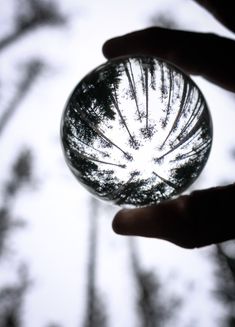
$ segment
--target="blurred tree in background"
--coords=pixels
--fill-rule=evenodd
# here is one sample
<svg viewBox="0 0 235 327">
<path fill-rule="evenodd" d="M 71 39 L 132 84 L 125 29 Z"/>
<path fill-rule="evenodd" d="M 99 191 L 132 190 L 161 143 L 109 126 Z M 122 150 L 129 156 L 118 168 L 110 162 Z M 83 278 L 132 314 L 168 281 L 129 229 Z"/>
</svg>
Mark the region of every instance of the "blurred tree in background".
<svg viewBox="0 0 235 327">
<path fill-rule="evenodd" d="M 172 322 L 175 318 L 176 310 L 180 308 L 181 299 L 177 297 L 171 297 L 165 298 L 164 295 L 165 292 L 164 287 L 161 283 L 156 273 L 142 268 L 136 245 L 134 239 L 130 238 L 129 242 L 131 258 L 132 271 L 134 276 L 137 292 L 136 304 L 137 308 L 137 312 L 140 323 L 140 327 L 152 327 L 171 326 Z"/>
<path fill-rule="evenodd" d="M 31 182 L 32 182 L 32 155 L 29 149 L 24 149 L 19 155 L 12 167 L 10 178 L 11 179 L 7 180 L 3 186 L 2 200 L 3 204 L 0 208 L 0 260 L 6 248 L 6 243 L 9 233 L 16 227 L 23 226 L 22 221 L 14 219 L 11 212 L 12 205 L 16 199 L 18 194 L 24 186 Z"/>
<path fill-rule="evenodd" d="M 15 0 L 13 4 L 14 6 L 14 17 L 12 17 L 11 28 L 5 35 L 1 35 L 0 42 L 0 56 L 11 46 L 17 43 L 19 40 L 23 42 L 23 36 L 45 26 L 52 26 L 57 27 L 64 26 L 68 19 L 59 10 L 56 2 L 49 0 Z M 9 236 L 16 227 L 23 227 L 24 221 L 15 218 L 12 213 L 12 207 L 22 189 L 33 181 L 33 154 L 31 149 L 22 149 L 15 161 L 9 176 L 1 188 L 2 192 L 0 196 L 0 261 L 8 247 L 8 240 Z M 22 314 L 25 295 L 29 286 L 29 272 L 26 264 L 20 264 L 17 274 L 18 278 L 18 282 L 10 285 L 0 285 L 0 327 L 23 327 Z M 25 58 L 24 68 L 18 82 L 15 92 L 11 96 L 6 103 L 0 101 L 1 108 L 0 117 L 0 141 L 5 128 L 18 109 L 22 100 L 29 94 L 31 87 L 37 82 L 37 77 L 41 74 L 46 63 L 37 58 L 33 59 L 29 58 Z M 3 86 L 4 81 L 2 79 L 0 85 Z"/>
<path fill-rule="evenodd" d="M 216 289 L 215 294 L 218 298 L 224 305 L 226 309 L 226 314 L 222 322 L 221 326 L 230 327 L 235 327 L 235 241 L 231 241 L 229 242 L 215 245 L 215 261 L 217 265 L 216 273 L 217 285 Z"/>
<path fill-rule="evenodd" d="M 151 16 L 149 21 L 151 26 L 157 26 L 170 29 L 179 29 L 180 25 L 179 21 L 175 17 L 169 10 L 164 10 L 160 12 L 158 12 L 156 13 Z"/>
<path fill-rule="evenodd" d="M 41 61 L 36 59 L 34 60 L 30 59 L 24 66 L 24 70 L 23 75 L 18 85 L 16 93 L 13 95 L 6 107 L 4 111 L 0 117 L 0 137 L 7 125 L 11 118 L 17 110 L 18 109 L 21 102 L 27 95 L 30 90 L 30 87 L 35 83 L 37 78 L 41 73 L 43 69 L 44 65 Z"/>
<path fill-rule="evenodd" d="M 18 0 L 14 1 L 15 10 L 15 14 L 13 28 L 11 32 L 0 40 L 0 51 L 2 51 L 9 46 L 17 41 L 27 33 L 32 33 L 36 28 L 40 28 L 46 25 L 55 26 L 60 26 L 65 24 L 67 20 L 66 17 L 59 12 L 57 3 L 51 0 Z"/>
<path fill-rule="evenodd" d="M 86 290 L 86 309 L 85 314 L 84 327 L 104 327 L 108 326 L 107 322 L 107 316 L 105 304 L 104 300 L 101 296 L 98 289 L 96 281 L 97 263 L 98 238 L 98 226 L 100 210 L 102 207 L 99 202 L 99 201 L 94 198 L 90 198 L 89 213 L 89 226 L 88 243 L 89 247 L 88 252 L 87 273 Z"/>
<path fill-rule="evenodd" d="M 23 302 L 25 294 L 27 290 L 30 285 L 30 280 L 28 274 L 28 269 L 26 265 L 22 264 L 18 270 L 18 280 L 16 283 L 9 285 L 4 285 L 0 290 L 0 327 L 23 327 L 22 315 L 23 311 Z"/>
<path fill-rule="evenodd" d="M 2 200 L 3 204 L 0 208 L 0 261 L 9 247 L 8 242 L 10 234 L 17 228 L 24 226 L 24 221 L 16 218 L 12 213 L 12 206 L 20 191 L 28 184 L 32 182 L 32 155 L 29 149 L 24 149 L 16 159 L 11 170 L 10 180 L 9 178 L 3 186 Z M 0 285 L 0 327 L 23 327 L 21 318 L 23 307 L 23 301 L 29 285 L 29 272 L 26 264 L 21 263 L 18 269 L 17 276 L 18 274 L 18 281 L 11 285 Z"/>
</svg>

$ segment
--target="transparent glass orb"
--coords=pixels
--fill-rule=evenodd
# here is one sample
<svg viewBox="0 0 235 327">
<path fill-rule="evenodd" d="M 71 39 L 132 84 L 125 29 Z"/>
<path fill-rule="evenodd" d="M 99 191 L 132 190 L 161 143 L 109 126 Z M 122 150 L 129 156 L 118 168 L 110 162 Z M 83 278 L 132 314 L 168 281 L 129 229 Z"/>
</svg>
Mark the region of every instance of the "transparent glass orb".
<svg viewBox="0 0 235 327">
<path fill-rule="evenodd" d="M 61 136 L 64 153 L 68 166 L 79 181 L 92 193 L 100 198 L 119 205 L 142 206 L 157 203 L 181 193 L 196 179 L 202 170 L 208 158 L 212 142 L 212 122 L 204 97 L 193 81 L 176 67 L 154 57 L 135 56 L 119 58 L 109 61 L 95 69 L 82 79 L 75 88 L 69 99 L 62 117 L 61 128 Z"/>
</svg>

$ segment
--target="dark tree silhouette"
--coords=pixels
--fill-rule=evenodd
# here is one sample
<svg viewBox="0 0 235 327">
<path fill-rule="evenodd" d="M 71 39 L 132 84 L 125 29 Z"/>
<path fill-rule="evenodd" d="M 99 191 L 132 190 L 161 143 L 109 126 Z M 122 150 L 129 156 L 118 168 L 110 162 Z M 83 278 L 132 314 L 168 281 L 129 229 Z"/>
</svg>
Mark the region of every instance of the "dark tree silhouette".
<svg viewBox="0 0 235 327">
<path fill-rule="evenodd" d="M 120 150 L 124 155 L 125 157 L 129 156 L 127 152 L 126 152 L 115 143 L 107 137 L 103 131 L 98 127 L 96 121 L 95 123 L 91 116 L 86 113 L 79 108 L 73 109 L 75 111 L 78 116 L 78 117 L 77 121 L 76 119 L 77 127 L 79 123 L 81 126 L 79 132 L 84 132 L 87 138 L 87 135 L 89 135 L 90 140 L 89 140 L 92 144 L 98 138 L 105 141 L 111 146 L 113 146 Z M 70 118 L 65 123 L 63 129 L 66 128 L 66 131 L 64 129 L 64 135 L 66 138 L 68 134 L 66 136 L 65 132 L 69 133 L 68 132 L 70 127 L 69 125 L 68 128 L 65 126 L 70 124 L 71 121 Z M 84 141 L 88 141 L 87 139 Z M 71 110 L 70 113 L 71 115 Z M 79 136 L 80 138 L 80 133 Z"/>
<path fill-rule="evenodd" d="M 5 244 L 8 234 L 12 229 L 12 225 L 10 221 L 11 219 L 10 213 L 8 208 L 4 207 L 2 208 L 0 208 L 0 259 L 4 253 L 5 249 Z"/>
<path fill-rule="evenodd" d="M 99 208 L 99 202 L 94 198 L 90 198 L 90 217 L 89 225 L 90 229 L 88 242 L 89 246 L 88 252 L 87 281 L 86 308 L 84 324 L 82 325 L 85 327 L 107 327 L 107 322 L 106 309 L 104 305 L 103 300 L 98 292 L 96 281 L 97 256 L 97 244 L 98 222 L 99 216 L 98 212 Z"/>
<path fill-rule="evenodd" d="M 120 125 L 124 127 L 129 136 L 129 140 L 131 145 L 135 148 L 138 148 L 137 142 L 133 136 L 133 133 L 131 133 L 121 109 L 119 105 L 119 94 L 118 90 L 121 79 L 120 74 L 121 76 L 122 70 L 118 67 L 116 67 L 112 65 L 110 65 L 109 70 L 109 76 L 108 78 L 106 77 L 107 88 L 111 90 L 110 95 L 110 97 L 112 100 L 113 105 L 116 110 L 117 111 L 120 118 Z"/>
<path fill-rule="evenodd" d="M 195 146 L 192 147 L 192 150 L 182 153 L 184 152 L 177 154 L 177 155 L 174 160 L 175 161 L 183 160 L 191 158 L 195 158 L 195 157 L 199 159 L 200 158 L 199 162 L 200 161 L 203 162 L 206 154 L 211 143 L 211 142 L 210 138 L 209 140 L 195 145 Z"/>
<path fill-rule="evenodd" d="M 141 82 L 143 94 L 145 95 L 145 124 L 146 130 L 148 130 L 149 124 L 149 86 L 151 85 L 154 90 L 155 86 L 155 63 L 154 59 L 145 57 L 143 57 L 136 60 L 139 62 L 141 74 Z M 151 83 L 149 81 L 149 75 L 150 73 Z"/>
<path fill-rule="evenodd" d="M 3 113 L 0 117 L 0 137 L 8 123 L 13 116 L 13 115 L 19 107 L 20 103 L 27 95 L 33 85 L 43 70 L 44 66 L 42 62 L 36 59 L 28 62 L 25 66 L 25 70 L 22 77 L 17 89 L 16 93 L 13 96 L 9 102 Z"/>
<path fill-rule="evenodd" d="M 156 63 L 154 59 L 150 57 L 141 57 L 137 59 L 136 60 L 140 69 L 140 78 L 142 90 L 143 93 L 145 98 L 145 113 L 141 113 L 141 117 L 146 119 L 145 120 L 145 127 L 141 128 L 141 132 L 144 137 L 146 138 L 150 138 L 153 134 L 153 130 L 155 129 L 155 125 L 150 125 L 149 120 L 149 91 L 151 87 L 154 90 L 156 90 Z"/>
<path fill-rule="evenodd" d="M 200 119 L 200 115 L 203 113 L 203 118 L 207 118 L 205 117 L 205 113 L 203 112 L 203 103 L 202 98 L 200 94 L 198 94 L 196 104 L 194 104 L 193 109 L 183 128 L 181 128 L 180 133 L 177 135 L 176 140 L 180 140 L 182 137 L 182 135 L 186 133 L 187 129 L 190 129 L 191 126 L 193 126 L 193 123 L 197 118 Z M 195 88 L 193 92 L 191 92 L 191 97 L 192 99 L 195 91 L 195 90 Z M 189 102 L 190 103 L 194 100 L 190 99 Z M 173 143 L 175 142 L 174 140 Z M 186 113 L 187 115 L 187 112 Z"/>
<path fill-rule="evenodd" d="M 66 23 L 66 17 L 60 13 L 57 6 L 55 2 L 48 0 L 17 0 L 16 3 L 17 9 L 15 12 L 15 28 L 11 33 L 0 40 L 0 51 L 2 51 L 15 42 L 27 33 L 31 32 L 37 28 L 46 25 L 54 25 L 58 26 L 62 25 Z"/>
<path fill-rule="evenodd" d="M 23 149 L 20 153 L 14 164 L 13 163 L 11 179 L 6 183 L 5 188 L 5 201 L 6 201 L 16 195 L 17 192 L 26 184 L 32 182 L 32 175 L 33 157 L 32 152 L 28 149 Z"/>
<path fill-rule="evenodd" d="M 168 99 L 166 109 L 166 114 L 165 119 L 161 121 L 162 128 L 164 128 L 166 127 L 169 120 L 169 117 L 172 110 L 171 111 L 171 106 L 174 94 L 174 74 L 173 70 L 169 68 L 165 68 L 166 70 L 166 72 L 164 72 L 163 66 L 161 69 L 162 75 L 162 103 L 164 100 L 164 94 L 167 93 L 168 93 Z M 169 87 L 168 85 L 164 79 L 165 75 L 167 75 L 167 79 L 169 82 Z M 166 92 L 166 89 L 168 89 L 168 92 Z"/>
<path fill-rule="evenodd" d="M 58 5 L 55 1 L 47 0 L 13 0 L 14 17 L 12 19 L 11 29 L 0 38 L 0 54 L 4 56 L 11 45 L 15 45 L 19 41 L 21 41 L 20 45 L 23 45 L 24 38 L 23 37 L 34 32 L 35 30 L 45 26 L 56 27 L 64 26 L 67 21 L 67 17 L 59 11 Z M 12 168 L 7 177 L 5 182 L 1 185 L 1 196 L 3 200 L 0 209 L 0 260 L 5 253 L 7 246 L 9 234 L 17 227 L 23 226 L 23 222 L 17 218 L 13 217 L 12 210 L 14 203 L 22 189 L 33 182 L 32 173 L 32 154 L 30 150 L 24 149 L 19 154 L 14 163 Z M 22 318 L 23 314 L 24 298 L 30 284 L 27 266 L 24 264 L 19 266 L 18 277 L 18 281 L 13 284 L 6 285 L 1 285 L 0 292 L 0 327 L 24 327 Z M 0 128 L 0 137 L 3 137 L 3 132 L 19 107 L 21 101 L 25 99 L 38 77 L 42 72 L 46 64 L 40 60 L 31 58 L 31 54 L 24 59 L 24 66 L 18 62 L 17 51 L 13 59 L 21 69 L 17 72 L 19 76 L 15 91 L 4 106 L 1 103 Z M 0 87 L 4 85 L 4 78 L 0 83 Z M 8 4 L 7 0 L 3 6 Z M 9 1 L 10 6 L 13 1 Z"/>
<path fill-rule="evenodd" d="M 95 148 L 92 144 L 92 143 L 85 142 L 82 137 L 78 137 L 75 133 L 76 133 L 73 128 L 73 122 L 72 124 L 72 128 L 69 128 L 69 125 L 65 126 L 64 131 L 66 134 L 68 129 L 70 134 L 68 139 L 69 143 L 73 144 L 73 145 L 76 150 L 77 146 L 76 148 L 77 143 L 76 143 L 77 141 L 79 145 L 78 147 L 80 151 L 85 153 L 88 152 L 88 154 L 91 150 L 93 154 L 99 153 L 97 154 L 99 154 L 104 158 L 110 157 L 110 154 L 106 151 L 98 149 L 100 148 Z M 94 151 L 94 152 L 92 151 L 93 149 Z"/>
<path fill-rule="evenodd" d="M 141 117 L 141 112 L 139 107 L 138 94 L 136 88 L 136 83 L 132 67 L 132 64 L 130 60 L 128 59 L 123 61 L 124 69 L 128 80 L 130 91 L 130 98 L 133 99 L 134 99 L 136 107 L 137 112 L 137 116 L 141 123 L 142 120 Z"/>
<path fill-rule="evenodd" d="M 162 295 L 164 292 L 163 286 L 161 284 L 156 274 L 151 271 L 148 271 L 142 268 L 141 265 L 140 259 L 137 252 L 136 246 L 133 239 L 129 238 L 129 242 L 131 257 L 131 263 L 132 269 L 136 284 L 137 290 L 138 291 L 136 300 L 137 304 L 137 312 L 140 323 L 139 326 L 144 327 L 157 327 L 166 326 L 174 316 L 182 301 L 179 298 L 175 297 L 170 298 L 164 301 Z"/>
<path fill-rule="evenodd" d="M 190 100 L 191 92 L 193 92 L 193 87 L 188 81 L 183 79 L 183 77 L 181 77 L 181 81 L 183 86 L 182 92 L 180 95 L 180 107 L 178 111 L 174 121 L 170 130 L 162 144 L 160 148 L 161 149 L 163 148 L 171 134 L 176 130 L 180 121 L 181 117 L 184 113 L 185 111 L 185 107 L 189 104 Z"/>
<path fill-rule="evenodd" d="M 184 134 L 180 140 L 176 140 L 179 142 L 173 141 L 170 144 L 170 149 L 158 158 L 155 158 L 155 161 L 158 161 L 164 158 L 171 153 L 177 149 L 184 145 L 184 147 L 187 146 L 187 143 L 192 143 L 194 138 L 195 139 L 199 139 L 200 138 L 202 143 L 207 145 L 207 151 L 210 147 L 211 141 L 211 135 L 210 126 L 205 119 L 205 115 L 206 114 L 202 113 L 195 124 L 192 127 L 188 132 Z"/>
<path fill-rule="evenodd" d="M 27 291 L 31 283 L 29 277 L 27 265 L 23 264 L 19 267 L 18 276 L 18 281 L 14 284 L 6 285 L 0 289 L 0 327 L 23 327 L 22 314 L 24 302 L 24 298 Z"/>
<path fill-rule="evenodd" d="M 187 165 L 180 165 L 176 168 L 172 170 L 170 175 L 171 175 L 172 182 L 175 186 L 178 192 L 186 187 L 188 183 L 191 183 L 198 175 L 198 173 L 201 169 L 201 163 L 199 158 L 194 158 L 196 159 L 190 159 L 187 163 Z"/>
<path fill-rule="evenodd" d="M 12 168 L 10 177 L 3 186 L 3 199 L 4 199 L 2 207 L 0 207 L 0 259 L 3 254 L 5 249 L 5 245 L 7 237 L 12 230 L 17 227 L 22 226 L 22 222 L 13 218 L 11 211 L 12 203 L 16 198 L 21 189 L 26 185 L 32 182 L 32 155 L 30 150 L 24 149 L 19 155 L 16 159 L 15 163 L 14 163 Z"/>
<path fill-rule="evenodd" d="M 227 313 L 222 322 L 223 327 L 235 327 L 235 309 L 234 311 L 235 305 L 235 258 L 234 253 L 235 245 L 235 241 L 230 241 L 229 246 L 233 249 L 229 251 L 231 252 L 226 251 L 226 246 L 223 244 L 219 244 L 214 246 L 215 252 L 214 257 L 216 264 L 216 279 L 217 283 L 216 287 L 216 291 L 215 293 L 218 298 L 226 307 Z"/>
<path fill-rule="evenodd" d="M 171 181 L 166 179 L 158 174 L 158 173 L 154 171 L 153 174 L 154 175 L 160 179 L 161 181 L 162 182 L 174 189 L 177 189 L 177 184 L 172 182 Z"/>
</svg>

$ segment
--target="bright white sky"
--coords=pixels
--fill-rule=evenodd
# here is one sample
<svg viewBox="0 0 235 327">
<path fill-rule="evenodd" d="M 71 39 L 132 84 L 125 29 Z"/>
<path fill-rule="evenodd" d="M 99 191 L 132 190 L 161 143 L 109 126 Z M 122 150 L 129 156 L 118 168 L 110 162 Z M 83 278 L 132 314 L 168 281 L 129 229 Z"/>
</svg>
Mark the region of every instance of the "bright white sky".
<svg viewBox="0 0 235 327">
<path fill-rule="evenodd" d="M 26 228 L 13 233 L 11 239 L 11 250 L 2 265 L 2 279 L 12 279 L 12 269 L 21 261 L 28 263 L 34 283 L 27 296 L 25 311 L 25 327 L 42 327 L 49 321 L 56 321 L 66 327 L 82 326 L 85 301 L 86 270 L 89 223 L 89 195 L 76 181 L 64 163 L 59 138 L 60 119 L 65 102 L 77 82 L 93 68 L 105 61 L 101 52 L 102 45 L 107 38 L 148 26 L 149 20 L 153 14 L 169 9 L 182 27 L 192 30 L 211 31 L 230 36 L 230 34 L 207 13 L 190 1 L 182 0 L 147 0 L 143 1 L 129 0 L 112 1 L 108 0 L 81 0 L 79 5 L 75 0 L 61 1 L 61 8 L 72 17 L 70 27 L 64 30 L 49 28 L 39 30 L 8 49 L 1 57 L 0 70 L 10 88 L 20 72 L 20 64 L 27 57 L 39 57 L 45 59 L 49 65 L 20 107 L 11 122 L 7 127 L 0 143 L 1 161 L 0 183 L 4 181 L 10 166 L 17 153 L 23 146 L 33 147 L 37 189 L 26 189 L 19 198 L 13 209 L 16 216 L 24 218 L 27 223 Z M 186 300 L 179 315 L 182 320 L 173 324 L 177 327 L 187 326 L 193 318 L 196 326 L 215 327 L 214 319 L 222 313 L 223 309 L 210 298 L 209 292 L 213 287 L 212 272 L 214 268 L 208 259 L 211 248 L 191 251 L 184 250 L 165 242 L 157 240 L 137 239 L 138 245 L 144 267 L 155 269 L 166 287 L 166 292 L 184 294 Z M 99 229 L 98 284 L 109 309 L 110 327 L 137 327 L 132 300 L 135 292 L 130 270 L 127 239 L 114 234 L 111 229 L 111 219 L 116 209 L 107 206 L 104 209 L 99 221 Z M 234 138 L 234 123 L 235 119 L 234 96 L 196 77 L 197 82 L 204 94 L 210 107 L 214 124 L 214 143 L 209 161 L 197 185 L 201 187 L 213 186 L 222 181 L 231 182 L 235 179 L 234 163 L 229 160 L 228 151 L 232 146 Z M 0 25 L 6 25 L 8 11 L 8 1 L 1 6 Z"/>
</svg>

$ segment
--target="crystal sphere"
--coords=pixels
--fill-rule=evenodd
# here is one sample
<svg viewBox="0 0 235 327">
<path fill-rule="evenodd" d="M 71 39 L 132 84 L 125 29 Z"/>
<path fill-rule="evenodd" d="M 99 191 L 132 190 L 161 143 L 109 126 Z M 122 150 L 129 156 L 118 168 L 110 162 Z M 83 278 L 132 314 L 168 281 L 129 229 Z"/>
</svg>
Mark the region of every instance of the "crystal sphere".
<svg viewBox="0 0 235 327">
<path fill-rule="evenodd" d="M 95 69 L 83 78 L 74 89 L 68 101 L 62 117 L 61 126 L 61 140 L 67 164 L 80 183 L 95 195 L 114 204 L 140 206 L 158 203 L 179 194 L 188 188 L 201 172 L 208 158 L 212 142 L 212 122 L 205 99 L 196 84 L 188 76 L 173 65 L 155 57 L 134 56 L 122 57 L 109 61 Z"/>
</svg>

